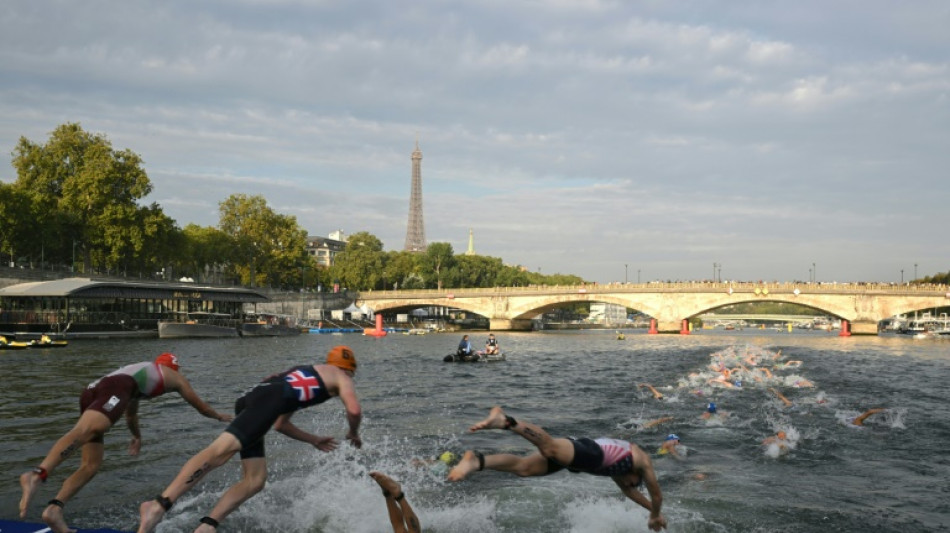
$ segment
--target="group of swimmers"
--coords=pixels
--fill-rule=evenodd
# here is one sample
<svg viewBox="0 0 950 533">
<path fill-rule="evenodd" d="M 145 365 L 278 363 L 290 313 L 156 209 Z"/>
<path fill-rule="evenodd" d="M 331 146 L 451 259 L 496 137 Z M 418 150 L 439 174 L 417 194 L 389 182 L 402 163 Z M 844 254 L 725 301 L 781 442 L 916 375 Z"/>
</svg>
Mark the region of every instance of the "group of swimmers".
<svg viewBox="0 0 950 533">
<path fill-rule="evenodd" d="M 713 353 L 704 369 L 690 373 L 684 378 L 679 380 L 677 389 L 708 400 L 721 391 L 739 391 L 745 388 L 762 388 L 771 393 L 781 404 L 777 407 L 782 411 L 789 411 L 798 407 L 780 391 L 780 387 L 795 389 L 814 389 L 816 384 L 799 374 L 803 362 L 799 360 L 784 360 L 780 350 L 774 352 L 754 346 L 733 346 Z M 800 435 L 792 426 L 775 423 L 774 433 L 765 437 L 761 442 L 765 454 L 774 457 L 786 454 L 797 445 Z M 678 435 L 670 433 L 657 449 L 657 454 L 682 459 L 686 454 L 686 447 L 682 445 Z M 708 424 L 721 425 L 731 413 L 719 409 L 714 401 L 708 401 L 700 418 Z M 845 424 L 858 427 L 862 426 L 869 416 L 887 411 L 882 408 L 872 408 L 858 415 L 846 417 Z M 652 384 L 642 383 L 637 387 L 648 391 L 655 400 L 665 400 L 665 395 Z M 640 424 L 637 429 L 646 429 L 671 420 L 670 415 Z M 807 400 L 817 405 L 827 404 L 828 399 L 822 391 Z"/>
<path fill-rule="evenodd" d="M 39 487 L 62 462 L 81 449 L 81 467 L 65 480 L 58 494 L 45 506 L 41 517 L 53 533 L 72 532 L 62 514 L 66 503 L 97 474 L 104 457 L 104 435 L 124 414 L 132 437 L 128 453 L 138 455 L 142 445 L 137 413 L 140 399 L 152 398 L 175 391 L 202 415 L 229 424 L 212 443 L 189 459 L 169 485 L 153 499 L 140 504 L 138 533 L 151 533 L 175 503 L 213 470 L 240 454 L 242 477 L 221 495 L 209 513 L 200 519 L 194 533 L 214 533 L 221 521 L 264 487 L 267 475 L 264 438 L 271 428 L 295 440 L 304 442 L 323 452 L 331 452 L 340 445 L 335 438 L 309 433 L 290 422 L 294 412 L 338 397 L 343 404 L 348 425 L 346 440 L 357 449 L 363 445 L 359 432 L 362 415 L 353 380 L 357 367 L 356 356 L 348 346 L 336 346 L 327 353 L 325 364 L 299 365 L 265 378 L 235 402 L 235 416 L 220 413 L 199 397 L 181 372 L 177 356 L 167 352 L 153 360 L 125 366 L 90 384 L 80 398 L 80 418 L 74 427 L 54 444 L 42 463 L 20 476 L 22 494 L 19 506 L 20 518 L 25 518 Z M 497 406 L 492 408 L 487 417 L 471 426 L 469 431 L 504 430 L 517 434 L 535 446 L 537 451 L 527 456 L 483 453 L 468 449 L 446 475 L 447 481 L 460 481 L 484 469 L 510 473 L 523 477 L 544 476 L 566 469 L 611 478 L 627 498 L 649 511 L 648 527 L 656 532 L 667 527 L 662 511 L 662 494 L 649 454 L 634 443 L 610 438 L 555 438 L 533 422 L 516 419 Z M 375 470 L 369 474 L 381 488 L 394 532 L 419 532 L 422 526 L 398 482 Z M 648 496 L 640 491 L 645 486 Z"/>
</svg>

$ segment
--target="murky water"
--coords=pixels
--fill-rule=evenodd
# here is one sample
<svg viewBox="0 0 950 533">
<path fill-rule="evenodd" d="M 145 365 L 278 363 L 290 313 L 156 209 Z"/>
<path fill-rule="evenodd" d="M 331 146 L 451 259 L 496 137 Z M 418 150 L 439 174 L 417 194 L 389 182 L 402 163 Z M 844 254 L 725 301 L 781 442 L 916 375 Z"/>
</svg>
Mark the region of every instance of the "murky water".
<svg viewBox="0 0 950 533">
<path fill-rule="evenodd" d="M 0 352 L 0 469 L 5 473 L 0 492 L 0 518 L 15 519 L 19 492 L 17 475 L 36 464 L 77 418 L 79 393 L 85 385 L 117 367 L 171 350 L 181 356 L 184 372 L 201 396 L 220 409 L 229 409 L 237 396 L 262 377 L 300 363 L 320 360 L 330 347 L 341 342 L 354 347 L 360 362 L 357 386 L 365 413 L 362 451 L 344 446 L 329 455 L 272 432 L 268 437 L 269 485 L 225 521 L 219 531 L 387 532 L 389 528 L 384 502 L 367 472 L 379 468 L 401 481 L 427 531 L 454 532 L 646 531 L 646 512 L 623 497 L 609 479 L 563 472 L 544 478 L 527 479 L 486 471 L 454 485 L 443 482 L 444 472 L 411 466 L 411 459 L 467 449 L 530 453 L 530 443 L 500 430 L 468 434 L 465 429 L 498 403 L 516 417 L 539 423 L 556 436 L 607 436 L 632 440 L 654 453 L 668 432 L 678 433 L 688 453 L 684 462 L 654 455 L 671 532 L 794 531 L 940 531 L 950 527 L 950 464 L 946 452 L 950 428 L 950 342 L 870 337 L 840 338 L 831 333 L 701 333 L 688 336 L 651 336 L 630 332 L 621 342 L 610 332 L 498 334 L 508 361 L 482 364 L 441 363 L 442 357 L 456 347 L 458 335 L 365 337 L 358 335 L 311 335 L 274 339 L 74 341 L 66 350 Z M 66 508 L 73 526 L 135 529 L 138 505 L 165 487 L 187 458 L 209 443 L 225 425 L 199 416 L 175 394 L 144 402 L 140 410 L 144 445 L 138 458 L 126 455 L 129 434 L 122 421 L 106 436 L 107 455 L 103 470 Z M 772 368 L 773 378 L 747 379 L 739 389 L 709 386 L 699 374 L 706 371 L 712 355 L 773 354 L 780 351 L 779 361 L 801 360 L 800 368 Z M 223 489 L 240 476 L 236 458 L 180 500 L 158 531 L 192 531 Z M 297 413 L 293 421 L 305 428 L 342 439 L 346 427 L 341 404 L 335 400 Z M 41 489 L 29 514 L 33 521 L 78 461 L 68 460 Z M 795 448 L 777 456 L 759 443 L 780 428 L 788 432 Z M 888 408 L 858 429 L 845 421 L 869 407 Z M 709 400 L 730 416 L 711 422 L 700 418 Z M 636 423 L 665 416 L 675 419 L 654 429 L 638 430 Z M 665 396 L 660 402 L 637 383 L 653 383 Z M 795 405 L 787 409 L 768 388 L 778 390 Z M 804 379 L 815 387 L 794 387 Z M 473 334 L 477 346 L 485 335 Z"/>
</svg>

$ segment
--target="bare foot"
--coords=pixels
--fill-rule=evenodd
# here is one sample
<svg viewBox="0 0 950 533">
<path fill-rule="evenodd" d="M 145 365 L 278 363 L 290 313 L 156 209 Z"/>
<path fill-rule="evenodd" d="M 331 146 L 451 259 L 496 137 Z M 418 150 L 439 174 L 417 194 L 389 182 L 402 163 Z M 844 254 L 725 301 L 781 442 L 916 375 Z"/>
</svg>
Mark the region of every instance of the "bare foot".
<svg viewBox="0 0 950 533">
<path fill-rule="evenodd" d="M 42 516 L 43 521 L 47 524 L 53 533 L 76 533 L 77 530 L 69 528 L 64 519 L 63 509 L 56 505 L 51 504 L 43 511 Z"/>
<path fill-rule="evenodd" d="M 26 517 L 28 506 L 35 493 L 42 481 L 39 475 L 31 471 L 25 473 L 20 476 L 20 483 L 22 491 L 22 496 L 19 505 L 19 517 L 22 519 Z"/>
<path fill-rule="evenodd" d="M 461 459 L 450 471 L 447 476 L 447 481 L 459 481 L 464 479 L 471 473 L 478 470 L 479 466 L 479 462 L 477 457 L 473 451 L 469 450 L 464 453 Z"/>
<path fill-rule="evenodd" d="M 368 474 L 380 485 L 387 497 L 395 497 L 402 493 L 401 486 L 399 483 L 382 473 L 377 471 L 375 471 Z"/>
<path fill-rule="evenodd" d="M 139 533 L 151 533 L 157 525 L 162 519 L 165 511 L 161 504 L 157 501 L 153 500 L 149 500 L 140 504 L 140 525 L 137 531 Z"/>
<path fill-rule="evenodd" d="M 505 429 L 506 425 L 506 421 L 505 414 L 501 407 L 495 405 L 491 410 L 487 418 L 473 425 L 469 429 L 470 432 L 486 429 Z"/>
</svg>

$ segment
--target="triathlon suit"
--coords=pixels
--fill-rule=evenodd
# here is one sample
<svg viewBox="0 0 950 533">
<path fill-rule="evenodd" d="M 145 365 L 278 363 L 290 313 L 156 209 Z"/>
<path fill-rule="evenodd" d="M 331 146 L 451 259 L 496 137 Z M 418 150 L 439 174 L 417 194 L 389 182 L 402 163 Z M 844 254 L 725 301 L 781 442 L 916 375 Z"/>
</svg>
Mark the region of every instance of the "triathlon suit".
<svg viewBox="0 0 950 533">
<path fill-rule="evenodd" d="M 264 457 L 264 436 L 270 429 L 279 416 L 307 407 L 325 402 L 331 397 L 323 380 L 311 364 L 294 367 L 284 372 L 268 377 L 236 401 L 235 406 L 236 417 L 225 430 L 235 436 L 240 442 L 242 447 L 240 453 L 241 459 Z"/>
<path fill-rule="evenodd" d="M 617 476 L 634 472 L 634 467 L 631 449 L 631 443 L 621 440 L 605 438 L 594 439 L 586 438 L 571 438 L 574 448 L 574 457 L 570 465 L 565 465 L 568 470 L 575 473 L 584 472 L 599 476 Z M 548 458 L 548 473 L 556 472 L 566 467 Z"/>
<path fill-rule="evenodd" d="M 83 392 L 80 398 L 80 412 L 82 413 L 89 409 L 100 412 L 109 418 L 111 424 L 115 424 L 125 411 L 133 398 L 152 398 L 165 393 L 164 377 L 159 366 L 153 362 L 143 362 L 125 366 L 90 384 Z M 103 442 L 102 436 L 92 438 L 91 442 Z"/>
<path fill-rule="evenodd" d="M 497 349 L 498 344 L 496 339 L 494 338 L 489 338 L 486 344 L 486 346 L 492 349 Z"/>
</svg>

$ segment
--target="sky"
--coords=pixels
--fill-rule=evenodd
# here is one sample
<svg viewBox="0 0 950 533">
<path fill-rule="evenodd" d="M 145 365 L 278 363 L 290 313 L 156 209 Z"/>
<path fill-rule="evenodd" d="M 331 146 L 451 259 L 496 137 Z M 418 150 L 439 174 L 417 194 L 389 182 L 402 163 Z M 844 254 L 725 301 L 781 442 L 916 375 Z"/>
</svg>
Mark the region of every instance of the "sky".
<svg viewBox="0 0 950 533">
<path fill-rule="evenodd" d="M 546 274 L 573 274 L 597 283 L 664 280 L 901 281 L 950 270 L 950 4 L 944 0 L 741 1 L 511 0 L 347 0 L 114 0 L 11 0 L 0 5 L 0 182 L 16 181 L 10 155 L 21 137 L 43 144 L 60 124 L 73 123 L 107 137 L 115 149 L 140 154 L 154 190 L 143 202 L 155 202 L 180 225 L 217 226 L 219 203 L 233 194 L 262 195 L 273 210 L 293 217 L 311 234 L 371 232 L 390 250 L 402 250 L 406 241 L 414 143 L 421 149 L 426 242 L 448 242 L 458 254 L 467 250 L 471 230 L 476 253 Z"/>
</svg>

